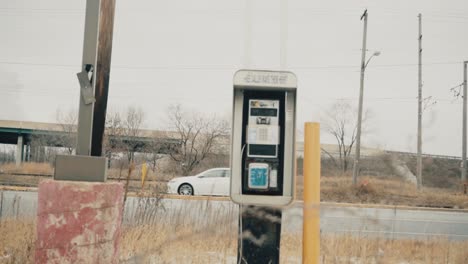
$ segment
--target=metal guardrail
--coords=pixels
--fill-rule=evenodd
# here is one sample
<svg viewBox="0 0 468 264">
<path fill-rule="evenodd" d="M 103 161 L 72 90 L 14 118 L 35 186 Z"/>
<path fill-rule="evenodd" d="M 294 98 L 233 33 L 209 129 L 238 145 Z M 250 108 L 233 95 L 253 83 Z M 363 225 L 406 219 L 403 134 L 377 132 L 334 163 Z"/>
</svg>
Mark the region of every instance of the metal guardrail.
<svg viewBox="0 0 468 264">
<path fill-rule="evenodd" d="M 25 182 L 20 179 L 16 181 L 6 180 L 2 179 L 2 175 L 6 175 L 18 177 L 35 177 L 48 178 L 52 179 L 54 175 L 48 174 L 37 174 L 15 173 L 0 173 L 0 186 L 9 187 L 35 188 L 39 187 L 37 183 L 31 183 Z M 161 183 L 165 184 L 169 181 L 165 180 L 159 180 L 147 179 L 145 183 Z M 128 189 L 131 192 L 138 192 L 142 188 L 130 185 Z M 139 179 L 129 179 L 130 183 L 135 183 L 135 182 L 139 183 L 142 181 Z M 115 177 L 108 177 L 107 179 L 111 181 L 118 181 L 119 178 Z M 124 183 L 127 179 L 123 176 L 120 180 Z"/>
<path fill-rule="evenodd" d="M 440 159 L 457 160 L 461 160 L 461 157 L 455 156 L 440 155 L 426 154 L 422 154 L 422 157 L 427 157 Z M 417 153 L 408 152 L 392 151 L 385 151 L 385 153 L 389 154 L 393 154 L 411 156 L 417 156 Z"/>
<path fill-rule="evenodd" d="M 48 174 L 30 173 L 8 173 L 0 172 L 0 175 L 4 175 L 21 176 L 41 177 L 48 177 L 52 178 L 53 176 L 52 174 Z M 151 180 L 149 179 L 145 181 L 148 182 L 161 182 L 166 183 L 169 181 L 167 180 Z M 114 177 L 107 177 L 107 179 L 112 180 L 117 180 L 120 178 Z M 140 179 L 130 179 L 130 181 L 140 181 Z M 126 180 L 126 177 L 123 177 L 119 179 L 123 180 L 122 181 Z"/>
<path fill-rule="evenodd" d="M 461 157 L 457 156 L 442 155 L 426 154 L 422 154 L 422 157 L 435 158 L 439 159 L 456 160 L 461 160 Z M 417 153 L 410 152 L 394 151 L 390 151 L 386 150 L 381 153 L 383 154 L 394 154 L 399 155 L 416 157 Z M 336 152 L 324 152 L 322 149 L 322 153 L 325 153 L 325 155 L 322 155 L 322 158 L 328 158 L 328 154 L 334 157 L 339 157 L 340 153 Z M 361 154 L 360 158 L 374 158 L 378 156 L 380 154 L 372 155 L 363 155 Z M 351 153 L 348 158 L 353 158 L 355 154 Z"/>
</svg>

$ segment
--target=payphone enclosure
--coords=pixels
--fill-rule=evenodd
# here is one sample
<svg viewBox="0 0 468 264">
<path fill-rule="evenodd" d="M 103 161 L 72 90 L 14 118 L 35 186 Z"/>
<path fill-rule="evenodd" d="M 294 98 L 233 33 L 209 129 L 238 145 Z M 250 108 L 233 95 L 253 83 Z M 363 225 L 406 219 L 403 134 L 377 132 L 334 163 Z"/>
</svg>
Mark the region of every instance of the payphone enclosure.
<svg viewBox="0 0 468 264">
<path fill-rule="evenodd" d="M 295 182 L 295 128 L 297 79 L 293 73 L 282 71 L 239 70 L 234 76 L 233 117 L 231 143 L 231 198 L 233 202 L 241 204 L 276 206 L 284 206 L 289 204 L 294 200 Z"/>
</svg>

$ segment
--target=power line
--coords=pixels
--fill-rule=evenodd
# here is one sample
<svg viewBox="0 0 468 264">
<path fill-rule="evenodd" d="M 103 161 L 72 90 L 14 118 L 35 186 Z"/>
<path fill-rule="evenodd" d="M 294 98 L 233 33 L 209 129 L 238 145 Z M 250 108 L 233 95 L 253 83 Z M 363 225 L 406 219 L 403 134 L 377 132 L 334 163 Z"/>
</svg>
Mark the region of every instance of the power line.
<svg viewBox="0 0 468 264">
<path fill-rule="evenodd" d="M 235 65 L 214 65 L 198 66 L 194 65 L 180 66 L 161 66 L 149 65 L 145 66 L 131 65 L 112 65 L 112 68 L 124 69 L 147 70 L 169 70 L 173 69 L 178 70 L 235 70 L 239 67 Z M 65 64 L 43 63 L 26 62 L 4 61 L 0 61 L 0 64 L 9 65 L 37 66 L 50 67 L 78 68 L 80 68 L 79 64 L 74 65 L 72 64 Z M 301 70 L 302 69 L 349 69 L 360 68 L 356 65 L 328 65 L 324 66 L 292 66 L 288 68 Z M 369 66 L 367 67 L 372 68 L 377 68 L 400 67 L 408 67 L 417 66 L 418 64 L 411 63 L 401 64 L 380 64 Z M 463 63 L 461 62 L 450 61 L 452 62 L 442 62 L 424 63 L 423 65 L 429 66 L 432 65 L 453 65 Z"/>
<path fill-rule="evenodd" d="M 10 8 L 0 7 L 0 11 L 4 10 L 7 11 L 55 11 L 60 12 L 64 11 L 69 12 L 83 12 L 84 14 L 85 10 L 83 9 L 68 9 L 50 8 Z"/>
<path fill-rule="evenodd" d="M 301 12 L 318 14 L 329 15 L 339 15 L 348 14 L 356 17 L 356 12 L 360 11 L 363 7 L 358 7 L 354 8 L 340 8 L 326 9 L 308 8 L 294 9 Z M 368 9 L 372 10 L 379 15 L 396 15 L 408 17 L 408 18 L 416 16 L 417 11 L 413 11 L 406 9 L 387 8 L 375 7 L 369 7 Z M 466 13 L 460 12 L 455 13 L 453 12 L 424 12 L 425 16 L 430 17 L 440 18 L 463 19 L 468 19 L 468 16 L 462 15 Z"/>
<path fill-rule="evenodd" d="M 418 98 L 416 97 L 370 97 L 371 98 L 366 98 L 366 101 L 383 101 L 387 100 L 396 101 L 410 101 L 412 102 L 418 100 Z M 327 98 L 324 100 L 337 100 L 335 101 L 343 100 L 347 101 L 358 100 L 358 98 L 356 97 L 342 97 L 338 98 Z M 431 98 L 437 101 L 448 101 L 446 102 L 452 101 L 452 99 L 446 98 L 439 98 L 433 97 Z M 323 99 L 324 98 L 320 99 L 323 100 Z"/>
<path fill-rule="evenodd" d="M 299 8 L 301 9 L 290 7 L 292 11 L 311 14 L 335 15 L 340 15 L 347 14 L 355 16 L 357 10 L 361 10 L 363 8 L 330 8 L 326 9 L 310 8 Z M 41 12 L 78 12 L 83 13 L 85 12 L 84 8 L 28 8 L 0 7 L 0 11 L 18 11 Z M 413 12 L 406 9 L 372 7 L 372 10 L 381 14 L 392 15 L 401 15 L 410 17 L 415 15 L 418 12 Z M 468 19 L 464 12 L 425 12 L 425 16 L 430 17 L 439 18 L 462 19 Z M 216 13 L 220 11 L 219 9 L 206 8 L 196 9 L 167 8 L 164 10 L 204 13 L 211 12 Z M 127 11 L 134 13 L 144 13 L 149 12 L 153 13 L 159 10 L 152 10 L 128 9 Z M 234 13 L 242 13 L 244 9 L 222 9 Z"/>
<path fill-rule="evenodd" d="M 37 8 L 0 8 L 0 12 L 9 15 L 21 15 L 19 14 L 13 14 L 9 12 L 24 13 L 44 13 L 61 15 L 76 14 L 83 14 L 85 13 L 84 9 Z M 309 15 L 319 15 L 330 16 L 330 15 L 355 17 L 356 11 L 358 9 L 347 8 L 349 9 L 330 9 L 302 8 L 300 9 L 292 8 L 293 14 L 302 13 Z M 468 16 L 461 15 L 464 13 L 456 13 L 452 12 L 448 13 L 438 12 L 426 12 L 425 14 L 429 19 L 426 21 L 440 23 L 455 23 L 464 24 L 468 23 Z M 227 15 L 225 14 L 239 15 L 243 14 L 243 9 L 212 9 L 208 8 L 204 9 L 190 9 L 170 8 L 166 8 L 165 12 L 161 12 L 161 14 L 168 14 L 166 11 L 174 11 L 188 13 L 196 13 L 205 15 L 210 12 L 214 15 Z M 404 10 L 374 7 L 372 9 L 379 13 L 379 14 L 412 18 L 416 12 Z M 132 10 L 125 10 L 126 13 L 136 13 L 140 14 L 145 13 L 149 13 L 154 14 L 155 12 L 159 12 L 162 10 L 143 10 L 136 9 Z"/>
<path fill-rule="evenodd" d="M 16 65 L 35 66 L 45 66 L 50 67 L 48 66 L 59 67 L 75 67 L 79 68 L 81 66 L 78 64 L 74 65 L 66 64 L 59 64 L 41 63 L 22 62 L 8 61 L 0 61 L 0 64 L 9 65 Z"/>
<path fill-rule="evenodd" d="M 33 14 L 65 14 L 85 14 L 85 9 L 58 9 L 52 8 L 0 8 L 0 12 L 4 14 L 14 15 Z M 200 15 L 205 15 L 210 14 L 219 16 L 228 15 L 239 15 L 243 14 L 243 9 L 230 9 L 232 10 L 224 9 L 175 9 L 170 11 L 176 11 L 178 16 L 181 13 Z M 160 9 L 150 9 L 146 10 L 136 9 L 125 9 L 124 14 L 149 14 L 153 15 L 156 13 L 159 15 L 171 16 L 175 15 L 167 12 L 167 9 L 162 10 Z"/>
<path fill-rule="evenodd" d="M 40 95 L 47 96 L 57 94 L 57 93 L 70 95 L 74 94 L 78 95 L 79 94 L 78 90 L 70 89 L 39 89 L 19 88 L 17 89 L 1 89 L 0 93 L 7 94 L 17 94 L 36 95 Z M 366 101 L 372 102 L 389 101 L 393 101 L 413 103 L 418 99 L 415 97 L 371 97 L 366 99 Z M 338 101 L 342 100 L 347 101 L 353 101 L 359 99 L 356 97 L 351 97 L 321 98 L 315 97 L 315 101 L 321 101 L 325 100 L 330 101 Z M 432 98 L 438 102 L 446 102 L 456 104 L 453 99 L 447 98 L 438 98 L 434 97 Z M 111 97 L 126 97 L 131 94 L 120 94 L 118 95 L 111 95 Z M 306 97 L 308 96 L 303 96 L 305 101 L 314 101 Z M 144 88 L 152 88 L 148 86 Z M 184 97 L 177 97 L 180 98 L 186 98 Z"/>
</svg>

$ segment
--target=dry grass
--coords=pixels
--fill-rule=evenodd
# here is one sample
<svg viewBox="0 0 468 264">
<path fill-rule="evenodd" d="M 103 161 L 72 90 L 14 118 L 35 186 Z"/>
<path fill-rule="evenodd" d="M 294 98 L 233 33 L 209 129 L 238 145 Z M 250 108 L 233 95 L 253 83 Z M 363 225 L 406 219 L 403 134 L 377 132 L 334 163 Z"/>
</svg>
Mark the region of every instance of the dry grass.
<svg viewBox="0 0 468 264">
<path fill-rule="evenodd" d="M 3 173 L 14 173 L 35 174 L 44 174 L 49 175 L 53 174 L 53 167 L 48 163 L 25 162 L 18 167 L 17 167 L 15 163 L 11 163 L 1 164 L 0 167 L 0 172 Z"/>
<path fill-rule="evenodd" d="M 134 260 L 138 263 L 234 263 L 236 259 L 237 241 L 237 236 L 235 232 L 225 233 L 208 230 L 201 232 L 193 232 L 189 230 L 176 230 L 155 226 L 148 226 L 125 229 L 124 230 L 121 257 Z M 455 242 L 442 239 L 437 239 L 420 241 L 412 240 L 394 240 L 358 237 L 349 235 L 322 235 L 321 242 L 321 253 L 322 263 L 389 263 L 419 263 L 429 264 L 448 263 L 461 264 L 468 263 L 468 253 L 466 249 L 468 242 Z M 281 244 L 281 263 L 301 263 L 302 247 L 301 234 L 283 234 Z M 133 258 L 128 255 L 135 254 Z"/>
<path fill-rule="evenodd" d="M 186 219 L 174 219 L 174 223 L 164 222 L 150 225 L 126 226 L 123 230 L 121 239 L 120 254 L 121 263 L 235 263 L 236 258 L 237 240 L 236 225 L 225 223 L 222 217 L 215 218 L 207 224 L 197 223 L 190 225 Z M 468 263 L 468 242 L 456 242 L 443 239 L 415 240 L 369 238 L 346 235 L 328 235 L 322 235 L 321 242 L 321 256 L 323 264 L 330 263 L 370 263 L 389 264 L 394 263 L 437 264 L 441 263 L 460 264 Z M 33 263 L 35 232 L 35 222 L 31 220 L 21 220 L 5 219 L 0 221 L 0 263 Z M 282 234 L 281 249 L 281 263 L 301 263 L 302 247 L 301 233 Z"/>
<path fill-rule="evenodd" d="M 347 235 L 327 235 L 322 237 L 321 242 L 321 251 L 322 263 L 372 263 L 391 264 L 395 263 L 434 264 L 449 263 L 460 264 L 468 263 L 468 252 L 466 249 L 468 242 L 456 242 L 443 239 L 436 239 L 417 241 L 419 240 L 402 240 L 404 239 L 393 240 L 374 238 L 366 238 Z"/>
<path fill-rule="evenodd" d="M 328 202 L 362 203 L 371 204 L 398 205 L 416 206 L 445 208 L 468 209 L 468 196 L 453 190 L 434 188 L 425 188 L 418 190 L 412 185 L 395 178 L 391 178 L 361 177 L 357 186 L 352 186 L 351 176 L 335 176 L 331 177 L 321 177 L 321 200 Z M 298 177 L 297 192 L 298 199 L 302 199 L 302 187 L 303 177 Z"/>
<path fill-rule="evenodd" d="M 0 219 L 0 263 L 10 264 L 17 263 L 32 263 L 34 255 L 34 244 L 36 236 L 36 225 L 34 220 L 3 219 Z"/>
<path fill-rule="evenodd" d="M 125 258 L 134 260 L 138 263 L 189 263 L 193 264 L 216 263 L 235 263 L 237 258 L 237 235 L 236 228 L 230 227 L 228 231 L 224 225 L 217 228 L 207 228 L 194 231 L 189 228 L 180 228 L 166 227 L 159 225 L 154 226 L 143 226 L 125 229 L 122 237 L 123 241 L 120 254 L 121 258 Z M 281 255 L 281 263 L 300 263 L 302 251 L 301 250 L 301 234 L 285 234 L 282 236 Z"/>
<path fill-rule="evenodd" d="M 128 168 L 123 168 L 122 170 L 118 168 L 111 168 L 107 170 L 107 177 L 110 178 L 115 179 L 119 179 L 123 180 L 127 178 L 128 172 Z M 161 180 L 166 180 L 164 179 L 169 178 L 172 176 L 166 175 L 157 174 L 150 169 L 148 169 L 147 174 L 147 180 L 154 180 L 156 179 Z M 132 172 L 130 176 L 130 179 L 135 180 L 141 180 L 141 166 L 137 166 Z"/>
<path fill-rule="evenodd" d="M 120 251 L 121 259 L 132 259 L 139 263 L 223 263 L 222 260 L 226 260 L 230 256 L 236 256 L 237 240 L 234 232 L 223 233 L 218 229 L 205 228 L 194 230 L 189 227 L 183 227 L 167 226 L 163 224 L 157 225 L 142 226 L 126 228 L 122 235 L 122 242 Z"/>
</svg>

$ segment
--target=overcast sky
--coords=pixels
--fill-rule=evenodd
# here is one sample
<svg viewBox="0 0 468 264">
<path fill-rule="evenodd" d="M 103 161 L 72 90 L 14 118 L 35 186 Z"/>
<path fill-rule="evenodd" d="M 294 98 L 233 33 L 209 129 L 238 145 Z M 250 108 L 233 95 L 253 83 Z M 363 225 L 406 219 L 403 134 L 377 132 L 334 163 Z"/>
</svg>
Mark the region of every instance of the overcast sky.
<svg viewBox="0 0 468 264">
<path fill-rule="evenodd" d="M 357 106 L 359 91 L 359 74 L 363 27 L 360 15 L 368 8 L 368 56 L 378 49 L 382 55 L 373 58 L 366 70 L 364 106 L 372 112 L 371 133 L 362 138 L 363 145 L 403 151 L 416 151 L 417 113 L 418 12 L 423 15 L 423 95 L 438 102 L 424 111 L 424 139 L 423 152 L 461 156 L 461 100 L 455 100 L 449 89 L 463 82 L 463 61 L 468 59 L 468 1 L 464 0 L 325 1 L 293 0 L 287 3 L 286 68 L 298 76 L 298 128 L 301 129 L 305 121 L 318 120 L 336 100 L 344 99 Z M 165 112 L 170 104 L 179 103 L 190 110 L 229 116 L 232 106 L 232 77 L 235 71 L 246 66 L 257 69 L 280 69 L 280 1 L 251 0 L 251 35 L 246 34 L 246 0 L 209 0 L 191 1 L 117 0 L 108 109 L 120 110 L 130 105 L 139 105 L 147 114 L 147 127 L 152 128 L 163 127 Z M 67 0 L 0 0 L 0 31 L 2 35 L 0 47 L 0 119 L 46 122 L 54 122 L 56 109 L 78 108 L 79 85 L 75 75 L 81 68 L 85 7 L 85 1 Z M 335 143 L 328 135 L 322 135 L 323 143 Z M 250 55 L 246 57 L 245 43 L 252 43 Z"/>
</svg>

